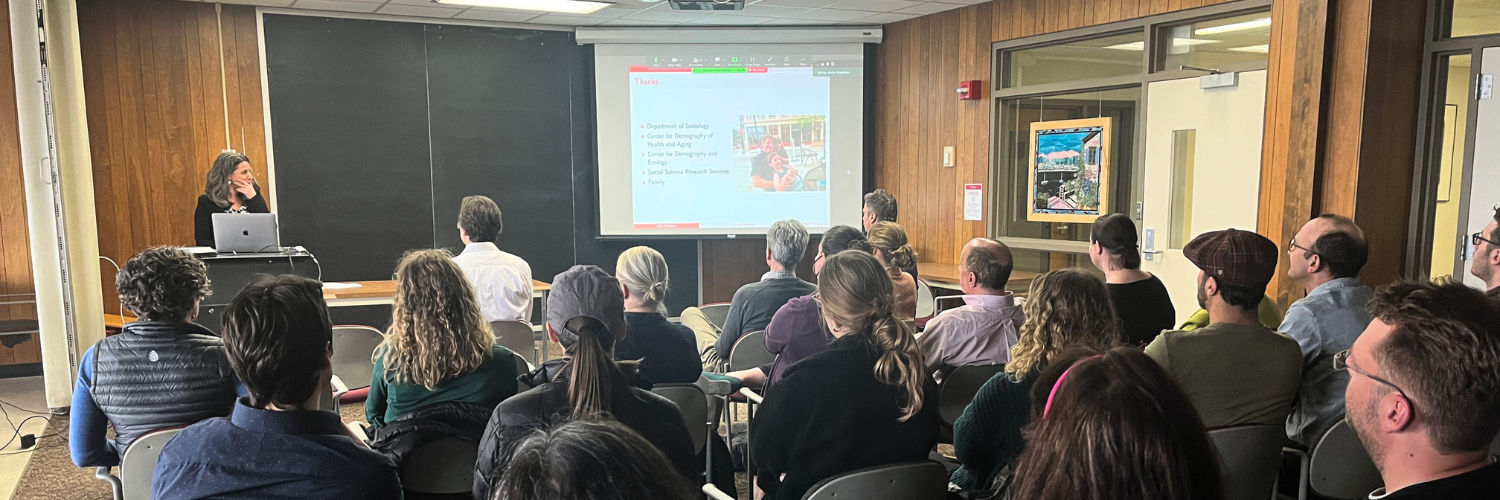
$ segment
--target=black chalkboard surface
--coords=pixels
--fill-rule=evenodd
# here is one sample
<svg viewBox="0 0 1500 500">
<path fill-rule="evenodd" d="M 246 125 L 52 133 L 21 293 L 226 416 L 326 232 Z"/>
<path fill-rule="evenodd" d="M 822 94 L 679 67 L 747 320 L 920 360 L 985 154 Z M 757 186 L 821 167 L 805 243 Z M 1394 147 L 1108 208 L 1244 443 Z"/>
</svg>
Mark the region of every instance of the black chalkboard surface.
<svg viewBox="0 0 1500 500">
<path fill-rule="evenodd" d="M 571 32 L 547 31 L 267 14 L 264 21 L 277 206 L 284 245 L 302 245 L 320 258 L 326 281 L 388 280 L 400 255 L 408 249 L 439 247 L 462 251 L 455 220 L 461 198 L 474 194 L 488 195 L 501 206 L 505 227 L 498 246 L 529 261 L 535 278 L 545 281 L 574 264 L 594 264 L 612 272 L 619 251 L 644 243 L 664 253 L 673 274 L 668 305 L 673 314 L 697 302 L 697 241 L 687 240 L 622 241 L 596 239 L 592 46 L 577 46 Z"/>
</svg>

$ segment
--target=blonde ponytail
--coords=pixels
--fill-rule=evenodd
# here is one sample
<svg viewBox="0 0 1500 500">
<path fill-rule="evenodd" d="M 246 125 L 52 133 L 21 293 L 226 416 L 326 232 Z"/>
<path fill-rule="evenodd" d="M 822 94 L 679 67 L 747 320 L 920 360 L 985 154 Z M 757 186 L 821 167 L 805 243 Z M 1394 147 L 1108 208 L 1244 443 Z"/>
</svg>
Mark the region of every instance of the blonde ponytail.
<svg viewBox="0 0 1500 500">
<path fill-rule="evenodd" d="M 666 314 L 664 299 L 669 290 L 669 269 L 664 258 L 658 251 L 646 246 L 638 246 L 626 250 L 617 258 L 616 277 L 630 292 L 632 296 L 639 297 L 646 305 L 654 305 L 660 313 Z"/>
<path fill-rule="evenodd" d="M 918 253 L 909 245 L 907 235 L 903 227 L 894 222 L 882 221 L 871 226 L 867 234 L 867 240 L 875 249 L 880 251 L 887 266 L 891 268 L 907 268 L 915 265 Z"/>
<path fill-rule="evenodd" d="M 915 326 L 888 313 L 875 319 L 869 330 L 871 336 L 880 349 L 881 354 L 875 365 L 875 376 L 880 382 L 897 387 L 901 393 L 902 402 L 901 407 L 903 414 L 899 420 L 903 422 L 916 415 L 923 406 L 923 385 L 926 377 L 923 372 L 924 360 L 915 338 Z"/>
<path fill-rule="evenodd" d="M 870 254 L 856 250 L 848 250 L 826 258 L 818 280 L 818 294 L 823 313 L 835 323 L 851 330 L 850 335 L 868 335 L 880 352 L 874 368 L 876 380 L 899 389 L 901 414 L 898 420 L 903 422 L 918 414 L 923 405 L 925 375 L 923 371 L 924 360 L 916 342 L 914 325 L 894 317 L 895 302 L 892 283 L 881 263 Z"/>
</svg>

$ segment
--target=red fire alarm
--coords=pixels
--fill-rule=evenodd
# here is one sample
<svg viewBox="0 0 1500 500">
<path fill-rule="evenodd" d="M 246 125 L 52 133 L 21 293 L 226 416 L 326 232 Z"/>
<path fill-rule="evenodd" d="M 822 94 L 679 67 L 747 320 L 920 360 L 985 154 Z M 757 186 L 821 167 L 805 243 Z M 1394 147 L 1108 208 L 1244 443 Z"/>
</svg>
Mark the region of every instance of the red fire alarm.
<svg viewBox="0 0 1500 500">
<path fill-rule="evenodd" d="M 961 81 L 957 90 L 960 100 L 976 100 L 981 99 L 982 89 L 982 80 L 968 80 Z"/>
</svg>

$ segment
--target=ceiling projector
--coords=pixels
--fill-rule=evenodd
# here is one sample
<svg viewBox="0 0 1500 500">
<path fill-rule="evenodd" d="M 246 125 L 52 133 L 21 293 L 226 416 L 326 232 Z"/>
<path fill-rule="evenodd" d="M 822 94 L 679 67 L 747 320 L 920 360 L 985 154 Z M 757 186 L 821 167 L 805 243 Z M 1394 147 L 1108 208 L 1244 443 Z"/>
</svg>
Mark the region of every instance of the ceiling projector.
<svg viewBox="0 0 1500 500">
<path fill-rule="evenodd" d="M 672 10 L 743 10 L 745 5 L 744 0 L 668 0 Z"/>
</svg>

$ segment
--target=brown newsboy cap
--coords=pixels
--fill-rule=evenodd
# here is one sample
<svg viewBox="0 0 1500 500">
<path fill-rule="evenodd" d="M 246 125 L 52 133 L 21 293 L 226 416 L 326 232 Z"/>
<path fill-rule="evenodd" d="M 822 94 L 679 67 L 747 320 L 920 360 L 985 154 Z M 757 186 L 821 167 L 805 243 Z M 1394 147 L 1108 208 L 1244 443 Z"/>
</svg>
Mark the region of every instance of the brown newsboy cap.
<svg viewBox="0 0 1500 500">
<path fill-rule="evenodd" d="M 1255 232 L 1232 229 L 1202 233 L 1182 248 L 1184 256 L 1209 276 L 1220 282 L 1256 290 L 1265 289 L 1276 272 L 1279 253 L 1277 246 L 1269 239 Z"/>
</svg>

